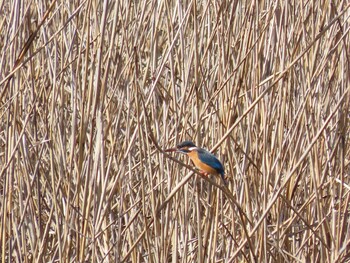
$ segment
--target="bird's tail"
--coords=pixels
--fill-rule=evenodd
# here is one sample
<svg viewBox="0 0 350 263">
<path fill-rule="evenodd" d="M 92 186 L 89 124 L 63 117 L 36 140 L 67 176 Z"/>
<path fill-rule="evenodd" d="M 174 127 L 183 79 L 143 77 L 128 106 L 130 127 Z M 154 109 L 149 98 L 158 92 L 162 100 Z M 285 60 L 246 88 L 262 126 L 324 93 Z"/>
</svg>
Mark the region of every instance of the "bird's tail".
<svg viewBox="0 0 350 263">
<path fill-rule="evenodd" d="M 221 172 L 220 174 L 223 181 L 225 185 L 227 185 L 227 181 L 226 181 L 224 172 Z"/>
</svg>

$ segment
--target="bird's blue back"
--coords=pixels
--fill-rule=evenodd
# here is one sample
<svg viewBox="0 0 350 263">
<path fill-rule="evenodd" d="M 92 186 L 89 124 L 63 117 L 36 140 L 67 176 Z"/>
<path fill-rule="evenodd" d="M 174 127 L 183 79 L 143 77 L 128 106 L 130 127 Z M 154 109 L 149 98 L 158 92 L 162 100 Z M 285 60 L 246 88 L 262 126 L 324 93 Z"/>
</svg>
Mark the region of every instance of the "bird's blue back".
<svg viewBox="0 0 350 263">
<path fill-rule="evenodd" d="M 198 153 L 198 157 L 202 162 L 215 169 L 220 175 L 224 176 L 224 170 L 223 166 L 219 160 L 214 155 L 207 151 L 203 149 L 199 148 L 197 151 Z"/>
</svg>

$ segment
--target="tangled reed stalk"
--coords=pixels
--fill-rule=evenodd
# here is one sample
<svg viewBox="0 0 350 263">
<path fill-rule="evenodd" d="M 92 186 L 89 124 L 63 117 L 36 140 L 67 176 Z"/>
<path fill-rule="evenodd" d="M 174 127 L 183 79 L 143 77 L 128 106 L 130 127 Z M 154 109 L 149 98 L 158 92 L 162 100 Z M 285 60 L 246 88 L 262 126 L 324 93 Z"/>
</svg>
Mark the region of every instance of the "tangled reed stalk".
<svg viewBox="0 0 350 263">
<path fill-rule="evenodd" d="M 0 255 L 3 262 L 346 262 L 350 256 L 349 198 L 350 184 L 349 122 L 350 56 L 350 10 L 348 1 L 274 1 L 270 0 L 224 1 L 95 1 L 32 0 L 28 1 L 1 1 L 0 6 L 0 209 Z M 213 151 L 224 164 L 229 183 L 227 188 L 216 178 L 201 178 L 185 157 L 165 154 L 162 150 L 186 139 L 191 139 L 198 145 Z"/>
</svg>

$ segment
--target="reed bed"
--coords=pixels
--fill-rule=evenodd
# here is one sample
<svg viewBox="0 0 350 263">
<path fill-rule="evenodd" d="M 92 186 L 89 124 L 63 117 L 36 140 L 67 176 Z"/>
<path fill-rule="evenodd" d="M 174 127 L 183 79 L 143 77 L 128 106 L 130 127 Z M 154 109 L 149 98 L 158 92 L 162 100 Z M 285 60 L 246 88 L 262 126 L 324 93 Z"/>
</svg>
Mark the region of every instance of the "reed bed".
<svg viewBox="0 0 350 263">
<path fill-rule="evenodd" d="M 349 121 L 350 79 L 350 10 L 348 1 L 274 1 L 270 0 L 222 1 L 76 1 L 48 0 L 16 1 L 0 1 L 0 172 L 0 237 L 2 262 L 347 262 L 350 257 L 350 175 Z M 213 151 L 224 164 L 228 183 L 226 187 L 215 177 L 204 178 L 195 171 L 186 157 L 162 152 L 188 138 L 203 147 Z"/>
</svg>

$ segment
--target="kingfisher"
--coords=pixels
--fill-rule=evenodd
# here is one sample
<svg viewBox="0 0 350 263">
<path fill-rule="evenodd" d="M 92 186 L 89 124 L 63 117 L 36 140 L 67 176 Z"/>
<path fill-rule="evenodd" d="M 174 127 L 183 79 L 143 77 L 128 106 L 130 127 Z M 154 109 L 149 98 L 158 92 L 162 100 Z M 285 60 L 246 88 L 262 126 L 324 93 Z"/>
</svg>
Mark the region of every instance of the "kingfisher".
<svg viewBox="0 0 350 263">
<path fill-rule="evenodd" d="M 195 166 L 203 175 L 208 176 L 209 174 L 216 175 L 220 175 L 225 183 L 225 174 L 223 166 L 221 162 L 217 158 L 217 157 L 212 154 L 208 151 L 202 148 L 198 147 L 191 141 L 183 141 L 174 148 L 167 149 L 166 152 L 176 152 L 188 155 L 191 160 Z"/>
</svg>

